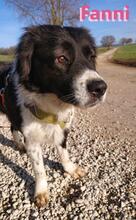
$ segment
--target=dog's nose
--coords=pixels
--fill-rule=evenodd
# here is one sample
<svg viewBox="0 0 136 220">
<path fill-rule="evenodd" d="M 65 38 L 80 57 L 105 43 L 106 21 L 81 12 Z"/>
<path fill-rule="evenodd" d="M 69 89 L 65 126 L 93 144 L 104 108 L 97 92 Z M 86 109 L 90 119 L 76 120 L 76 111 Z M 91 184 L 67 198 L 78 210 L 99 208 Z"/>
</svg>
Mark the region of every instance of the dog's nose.
<svg viewBox="0 0 136 220">
<path fill-rule="evenodd" d="M 98 97 L 99 97 L 103 96 L 106 91 L 107 87 L 107 84 L 102 80 L 91 80 L 93 81 L 88 81 L 87 84 L 87 88 L 88 92 L 97 96 Z"/>
</svg>

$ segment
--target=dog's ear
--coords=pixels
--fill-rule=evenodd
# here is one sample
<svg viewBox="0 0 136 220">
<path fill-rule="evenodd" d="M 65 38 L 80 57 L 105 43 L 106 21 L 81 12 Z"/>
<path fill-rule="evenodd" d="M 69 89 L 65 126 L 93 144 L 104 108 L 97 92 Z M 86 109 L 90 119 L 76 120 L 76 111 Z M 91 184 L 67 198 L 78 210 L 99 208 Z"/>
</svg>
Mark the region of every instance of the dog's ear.
<svg viewBox="0 0 136 220">
<path fill-rule="evenodd" d="M 26 81 L 28 78 L 29 74 L 31 70 L 31 62 L 32 56 L 34 49 L 34 41 L 33 41 L 31 33 L 26 29 L 26 33 L 21 37 L 20 42 L 18 45 L 16 52 L 17 60 L 16 66 L 18 74 L 21 76 L 21 80 L 22 80 Z"/>
</svg>

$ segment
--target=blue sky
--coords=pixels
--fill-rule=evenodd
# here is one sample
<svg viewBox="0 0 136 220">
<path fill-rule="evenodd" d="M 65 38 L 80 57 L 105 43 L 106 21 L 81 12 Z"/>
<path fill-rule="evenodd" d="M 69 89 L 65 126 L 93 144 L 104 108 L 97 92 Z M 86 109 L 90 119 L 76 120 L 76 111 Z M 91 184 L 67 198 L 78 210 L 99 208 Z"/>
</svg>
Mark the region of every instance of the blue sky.
<svg viewBox="0 0 136 220">
<path fill-rule="evenodd" d="M 96 9 L 100 10 L 105 9 L 117 10 L 118 9 L 123 9 L 124 6 L 127 5 L 129 6 L 130 14 L 130 18 L 128 22 L 97 22 L 88 22 L 90 21 L 79 22 L 79 26 L 84 26 L 88 28 L 96 39 L 97 44 L 99 44 L 102 37 L 102 36 L 107 35 L 114 35 L 117 40 L 117 42 L 120 38 L 125 37 L 131 37 L 136 40 L 136 0 L 87 0 L 88 5 L 90 6 L 90 10 Z M 0 47 L 7 47 L 12 46 L 17 44 L 19 38 L 23 31 L 23 26 L 27 26 L 27 22 L 24 21 L 19 18 L 15 10 L 4 3 L 4 0 L 0 0 L 0 29 L 1 27 L 0 34 Z"/>
<path fill-rule="evenodd" d="M 90 0 L 89 3 L 90 9 L 96 9 L 100 10 L 105 9 L 116 10 L 123 9 L 125 5 L 128 5 L 129 7 L 129 13 L 130 17 L 128 22 L 93 22 L 93 23 L 88 21 L 81 23 L 84 25 L 89 28 L 96 39 L 96 40 L 99 45 L 100 39 L 101 41 L 102 36 L 107 35 L 114 35 L 117 40 L 117 42 L 120 38 L 125 37 L 132 37 L 135 41 L 136 39 L 136 0 Z"/>
</svg>

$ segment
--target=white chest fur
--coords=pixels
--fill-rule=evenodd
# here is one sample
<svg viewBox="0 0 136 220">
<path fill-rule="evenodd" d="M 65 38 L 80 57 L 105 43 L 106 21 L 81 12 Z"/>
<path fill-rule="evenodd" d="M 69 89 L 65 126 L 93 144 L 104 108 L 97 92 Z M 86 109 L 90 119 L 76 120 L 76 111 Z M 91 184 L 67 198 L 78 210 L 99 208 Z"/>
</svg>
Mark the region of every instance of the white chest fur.
<svg viewBox="0 0 136 220">
<path fill-rule="evenodd" d="M 60 145 L 62 143 L 64 135 L 63 134 L 63 130 L 60 126 L 59 124 L 48 124 L 36 118 L 28 109 L 24 107 L 24 103 L 29 104 L 35 104 L 44 111 L 53 113 L 57 115 L 59 121 L 63 121 L 66 122 L 66 128 L 70 127 L 73 118 L 74 112 L 74 107 L 68 104 L 66 104 L 59 100 L 55 95 L 51 94 L 41 95 L 42 94 L 37 94 L 33 92 L 31 93 L 23 88 L 24 87 L 20 86 L 19 85 L 17 95 L 18 93 L 18 100 L 22 107 L 23 127 L 22 126 L 23 133 L 27 138 L 30 142 L 35 143 L 37 142 L 41 144 L 46 143 L 52 143 L 56 145 Z"/>
</svg>

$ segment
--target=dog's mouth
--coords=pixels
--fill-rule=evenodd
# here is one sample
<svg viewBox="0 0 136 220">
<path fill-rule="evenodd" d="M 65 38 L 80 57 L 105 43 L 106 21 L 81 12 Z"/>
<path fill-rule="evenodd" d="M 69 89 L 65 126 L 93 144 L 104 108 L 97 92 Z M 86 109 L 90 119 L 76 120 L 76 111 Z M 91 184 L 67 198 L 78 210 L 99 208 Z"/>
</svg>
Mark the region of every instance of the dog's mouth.
<svg viewBox="0 0 136 220">
<path fill-rule="evenodd" d="M 69 104 L 77 106 L 79 103 L 74 94 L 75 93 L 69 93 L 69 94 L 62 96 L 57 97 L 64 102 Z"/>
<path fill-rule="evenodd" d="M 89 107 L 87 108 L 92 107 L 96 106 L 96 105 L 101 103 L 103 101 L 99 99 L 97 99 L 93 101 L 88 101 L 85 105 L 85 107 Z M 83 105 L 83 107 L 84 107 L 84 106 Z"/>
<path fill-rule="evenodd" d="M 104 96 L 98 97 L 94 94 L 93 93 L 91 94 L 90 95 L 88 102 L 84 105 L 87 107 L 92 107 L 97 105 L 98 104 L 99 104 L 104 101 Z"/>
<path fill-rule="evenodd" d="M 94 98 L 92 99 L 91 99 L 87 102 L 83 104 L 81 103 L 78 104 L 78 107 L 83 108 L 90 108 L 95 106 L 103 102 L 103 99 L 101 98 Z"/>
</svg>

